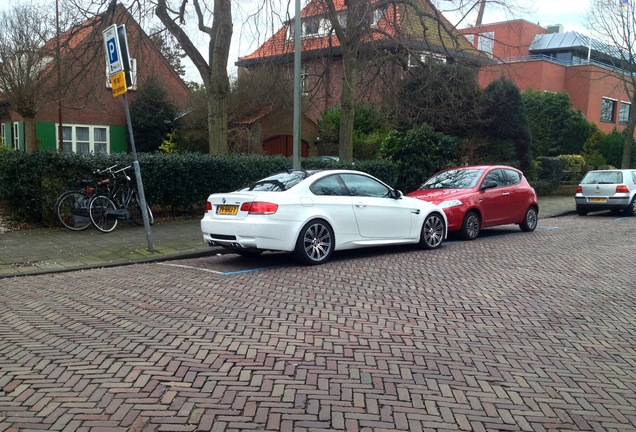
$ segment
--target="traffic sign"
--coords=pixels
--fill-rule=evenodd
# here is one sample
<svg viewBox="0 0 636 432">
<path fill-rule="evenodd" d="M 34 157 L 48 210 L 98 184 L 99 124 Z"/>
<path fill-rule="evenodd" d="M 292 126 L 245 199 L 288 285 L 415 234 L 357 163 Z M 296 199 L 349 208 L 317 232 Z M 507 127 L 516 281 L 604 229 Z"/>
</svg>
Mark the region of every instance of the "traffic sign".
<svg viewBox="0 0 636 432">
<path fill-rule="evenodd" d="M 104 43 L 108 65 L 108 73 L 110 77 L 124 70 L 124 65 L 122 60 L 116 23 L 103 31 Z"/>
<path fill-rule="evenodd" d="M 120 72 L 116 74 L 111 76 L 110 79 L 113 95 L 115 97 L 119 96 L 127 92 L 127 83 L 124 71 L 120 71 Z"/>
</svg>

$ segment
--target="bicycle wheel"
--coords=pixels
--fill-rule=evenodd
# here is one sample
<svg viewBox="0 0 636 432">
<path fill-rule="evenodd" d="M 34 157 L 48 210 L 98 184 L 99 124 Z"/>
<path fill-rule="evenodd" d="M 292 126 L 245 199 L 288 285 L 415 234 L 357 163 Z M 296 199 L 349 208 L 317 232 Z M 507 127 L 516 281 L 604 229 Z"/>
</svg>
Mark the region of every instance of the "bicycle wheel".
<svg viewBox="0 0 636 432">
<path fill-rule="evenodd" d="M 89 205 L 89 212 L 90 218 L 94 226 L 99 230 L 106 233 L 111 232 L 117 226 L 118 220 L 116 216 L 110 212 L 116 210 L 117 208 L 114 202 L 110 198 L 100 195 L 92 198 Z"/>
<path fill-rule="evenodd" d="M 58 221 L 66 228 L 70 230 L 77 231 L 85 229 L 91 225 L 91 221 L 88 210 L 91 196 L 81 191 L 67 191 L 60 196 L 56 203 L 55 210 Z"/>
<path fill-rule="evenodd" d="M 128 205 L 128 209 L 131 221 L 137 225 L 144 225 L 143 216 L 141 210 L 141 206 L 139 205 L 139 201 L 137 192 L 134 192 L 132 196 Z M 154 222 L 154 218 L 151 209 L 146 202 L 146 207 L 148 214 L 149 219 L 149 223 L 151 226 Z"/>
</svg>

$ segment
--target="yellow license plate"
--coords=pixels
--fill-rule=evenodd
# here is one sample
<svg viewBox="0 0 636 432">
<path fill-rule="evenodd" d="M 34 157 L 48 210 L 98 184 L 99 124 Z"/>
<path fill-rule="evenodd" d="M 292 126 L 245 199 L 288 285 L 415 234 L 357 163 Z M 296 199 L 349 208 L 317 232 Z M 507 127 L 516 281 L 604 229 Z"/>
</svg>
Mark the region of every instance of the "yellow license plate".
<svg viewBox="0 0 636 432">
<path fill-rule="evenodd" d="M 591 197 L 590 199 L 589 197 L 589 202 L 594 202 L 603 203 L 607 202 L 607 198 L 603 197 Z"/>
<path fill-rule="evenodd" d="M 238 212 L 238 206 L 234 205 L 221 205 L 217 207 L 217 212 L 215 212 L 219 215 L 236 215 Z"/>
</svg>

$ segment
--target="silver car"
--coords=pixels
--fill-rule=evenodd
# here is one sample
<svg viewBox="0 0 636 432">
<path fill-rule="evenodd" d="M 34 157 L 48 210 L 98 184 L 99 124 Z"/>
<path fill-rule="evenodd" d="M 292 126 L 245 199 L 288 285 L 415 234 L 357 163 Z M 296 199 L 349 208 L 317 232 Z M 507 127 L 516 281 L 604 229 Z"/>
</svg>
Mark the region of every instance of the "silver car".
<svg viewBox="0 0 636 432">
<path fill-rule="evenodd" d="M 589 171 L 582 179 L 576 190 L 575 200 L 577 213 L 582 216 L 594 211 L 610 210 L 616 212 L 621 210 L 632 216 L 636 215 L 636 170 L 632 169 L 616 169 L 612 170 L 601 170 Z"/>
</svg>

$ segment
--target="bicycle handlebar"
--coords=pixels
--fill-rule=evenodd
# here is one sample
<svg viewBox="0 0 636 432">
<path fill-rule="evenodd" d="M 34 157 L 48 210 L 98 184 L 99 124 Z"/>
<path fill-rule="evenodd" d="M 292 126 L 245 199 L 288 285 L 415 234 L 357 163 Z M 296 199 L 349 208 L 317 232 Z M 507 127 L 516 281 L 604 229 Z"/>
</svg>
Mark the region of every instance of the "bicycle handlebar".
<svg viewBox="0 0 636 432">
<path fill-rule="evenodd" d="M 99 169 L 95 171 L 96 174 L 111 173 L 113 168 L 117 167 L 117 164 L 113 165 L 113 166 L 100 170 Z"/>
</svg>

